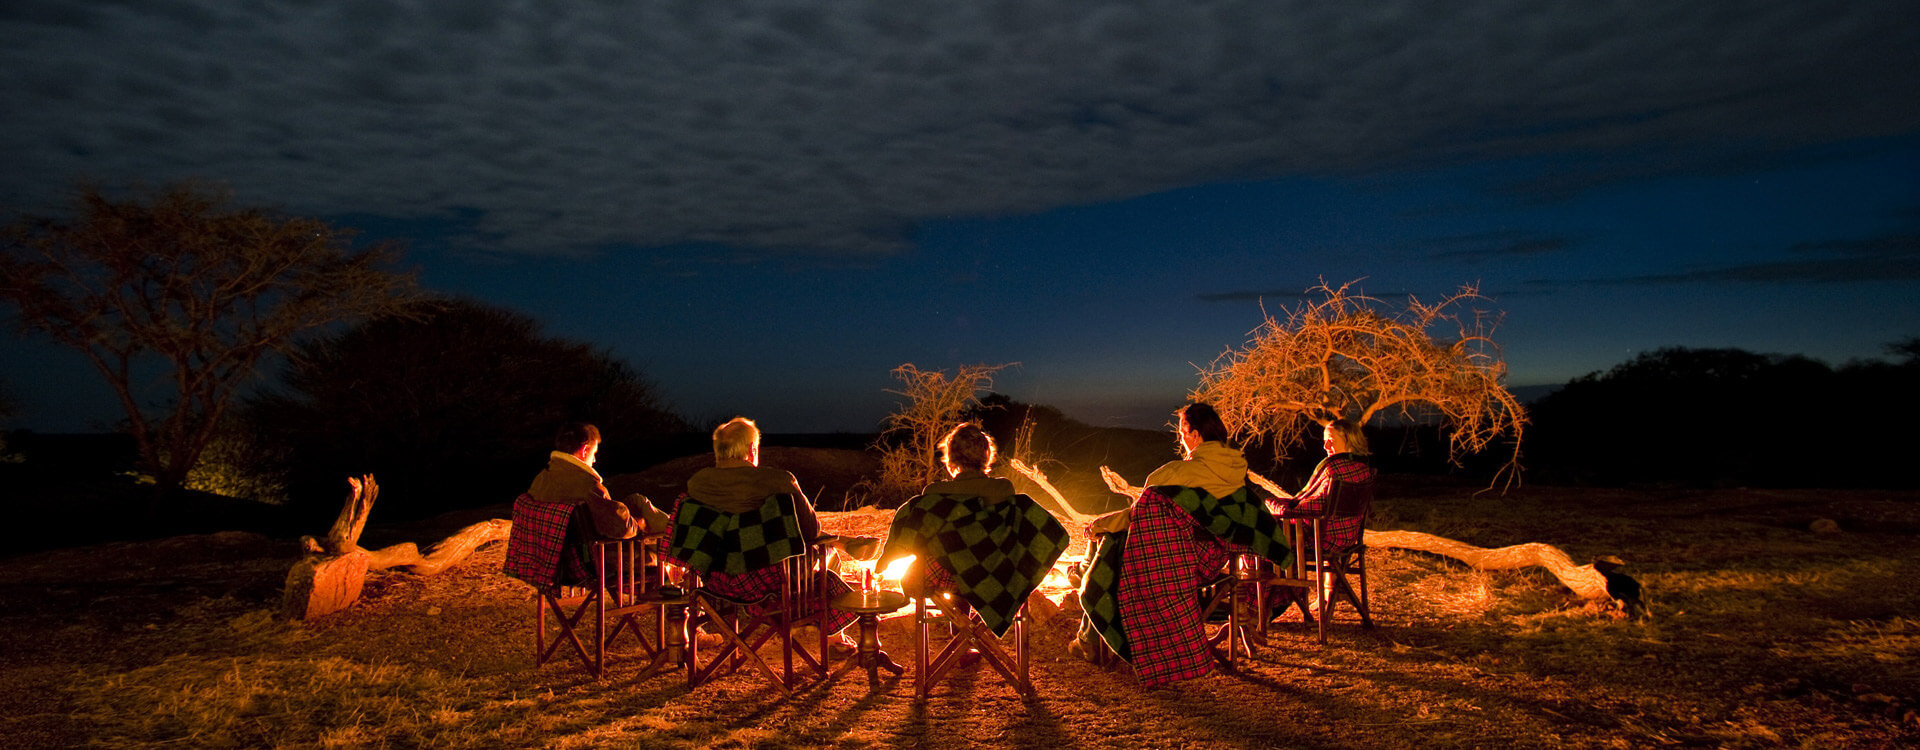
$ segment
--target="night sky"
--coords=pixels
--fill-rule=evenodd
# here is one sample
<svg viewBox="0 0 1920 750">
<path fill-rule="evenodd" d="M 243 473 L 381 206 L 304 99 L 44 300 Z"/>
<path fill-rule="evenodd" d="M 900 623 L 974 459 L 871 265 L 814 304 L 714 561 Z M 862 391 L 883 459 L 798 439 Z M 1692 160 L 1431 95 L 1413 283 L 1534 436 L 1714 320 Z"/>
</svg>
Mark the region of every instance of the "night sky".
<svg viewBox="0 0 1920 750">
<path fill-rule="evenodd" d="M 683 414 L 698 421 L 746 413 L 772 432 L 867 430 L 891 408 L 892 367 L 1014 362 L 996 389 L 1100 425 L 1161 426 L 1207 364 L 1323 279 L 1390 300 L 1477 285 L 1507 317 L 1497 332 L 1516 386 L 1560 383 L 1662 346 L 1735 347 L 1846 362 L 1920 330 L 1920 8 L 1910 0 L 1833 2 L 1138 2 L 843 0 L 654 2 L 10 0 L 0 4 L 0 208 L 39 215 L 59 210 L 77 179 L 162 183 L 193 176 L 229 183 L 240 199 L 406 241 L 426 287 L 530 312 L 553 334 L 597 343 L 644 370 Z M 99 378 L 43 339 L 4 338 L 0 380 L 23 409 L 11 425 L 59 432 L 108 426 L 119 414 Z"/>
</svg>

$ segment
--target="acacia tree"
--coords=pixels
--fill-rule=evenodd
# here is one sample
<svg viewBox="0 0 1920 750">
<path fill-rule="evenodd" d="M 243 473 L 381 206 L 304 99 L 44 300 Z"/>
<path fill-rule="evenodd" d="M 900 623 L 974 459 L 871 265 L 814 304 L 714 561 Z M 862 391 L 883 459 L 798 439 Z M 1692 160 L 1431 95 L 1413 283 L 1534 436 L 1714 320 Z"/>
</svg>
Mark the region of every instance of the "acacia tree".
<svg viewBox="0 0 1920 750">
<path fill-rule="evenodd" d="M 387 270 L 398 249 L 386 242 L 355 252 L 349 243 L 354 233 L 313 219 L 286 216 L 267 209 L 231 206 L 228 191 L 189 181 L 161 189 L 137 188 L 124 200 L 109 196 L 98 186 L 81 186 L 68 217 L 26 217 L 6 228 L 0 252 L 0 298 L 18 307 L 21 330 L 42 333 L 86 356 L 112 388 L 124 410 L 142 462 L 163 497 L 181 488 L 239 390 L 258 370 L 264 358 L 291 345 L 300 334 L 335 322 L 391 311 L 414 293 L 413 277 Z M 172 396 L 159 408 L 147 409 L 140 397 L 157 384 Z"/>
<path fill-rule="evenodd" d="M 1269 437 L 1278 447 L 1294 444 L 1316 422 L 1342 416 L 1363 424 L 1388 411 L 1414 418 L 1439 420 L 1447 430 L 1452 460 L 1486 449 L 1502 436 L 1511 436 L 1515 451 L 1501 473 L 1515 469 L 1527 417 L 1521 404 L 1502 384 L 1506 366 L 1491 336 L 1499 316 L 1467 307 L 1483 299 L 1472 285 L 1429 305 L 1411 297 L 1402 309 L 1352 291 L 1351 282 L 1336 288 L 1323 284 L 1309 291 L 1322 299 L 1305 302 L 1281 318 L 1269 314 L 1244 347 L 1226 352 L 1203 373 L 1193 398 L 1213 404 L 1237 437 Z"/>
<path fill-rule="evenodd" d="M 887 417 L 885 430 L 875 444 L 883 459 L 880 480 L 872 489 L 882 504 L 891 504 L 908 499 L 928 483 L 939 478 L 938 444 L 946 429 L 957 423 L 968 408 L 979 404 L 977 394 L 991 389 L 994 375 L 1014 363 L 994 365 L 979 364 L 961 366 L 951 377 L 941 370 L 923 370 L 908 362 L 892 372 L 904 384 L 901 390 L 889 391 L 905 398 L 898 411 Z"/>
</svg>

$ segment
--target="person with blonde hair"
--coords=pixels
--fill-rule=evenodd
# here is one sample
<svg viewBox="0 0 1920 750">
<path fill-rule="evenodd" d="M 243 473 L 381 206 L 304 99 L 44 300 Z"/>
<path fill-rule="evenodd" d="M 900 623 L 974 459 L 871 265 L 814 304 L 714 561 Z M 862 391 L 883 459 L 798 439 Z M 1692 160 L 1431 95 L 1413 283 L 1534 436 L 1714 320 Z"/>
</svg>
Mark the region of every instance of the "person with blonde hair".
<svg viewBox="0 0 1920 750">
<path fill-rule="evenodd" d="M 688 479 L 687 495 L 713 508 L 730 513 L 744 513 L 757 508 L 772 495 L 791 494 L 803 538 L 811 539 L 821 535 L 815 510 L 792 473 L 781 469 L 760 466 L 760 430 L 752 419 L 736 417 L 714 429 L 712 437 L 715 466 L 701 469 Z"/>
<path fill-rule="evenodd" d="M 707 544 L 736 545 L 752 542 L 765 549 L 778 534 L 767 528 L 750 536 L 724 533 L 692 534 L 689 529 L 703 526 L 710 532 L 747 525 L 764 524 L 766 508 L 780 506 L 780 518 L 791 512 L 797 534 L 776 542 L 808 544 L 823 537 L 815 509 L 790 471 L 760 465 L 760 431 L 755 421 L 739 416 L 715 428 L 712 437 L 714 466 L 701 469 L 688 479 L 686 490 L 671 512 L 676 527 L 667 545 L 667 556 L 684 564 L 699 557 L 710 559 L 749 550 L 739 547 L 724 549 L 702 547 Z M 703 571 L 703 585 L 736 601 L 763 601 L 780 591 L 786 576 L 777 560 L 772 564 L 729 571 L 713 569 Z M 826 634 L 837 634 L 856 618 L 843 610 L 825 608 L 825 602 L 852 589 L 837 574 L 822 572 L 819 599 L 801 605 L 821 617 L 818 627 Z M 834 639 L 832 648 L 841 654 L 850 653 L 855 645 L 843 635 Z M 848 540 L 834 536 L 827 544 L 845 554 Z M 830 554 L 829 566 L 839 567 Z"/>
<path fill-rule="evenodd" d="M 1336 418 L 1323 423 L 1323 449 L 1327 455 L 1315 468 L 1305 486 L 1298 493 L 1269 498 L 1267 504 L 1269 511 L 1279 518 L 1319 515 L 1323 509 L 1323 503 L 1332 495 L 1336 481 L 1362 483 L 1372 481 L 1378 474 L 1369 461 L 1368 443 L 1360 425 L 1351 419 Z M 1364 517 L 1330 519 L 1322 533 L 1330 549 L 1344 549 L 1360 542 L 1364 523 Z"/>
</svg>

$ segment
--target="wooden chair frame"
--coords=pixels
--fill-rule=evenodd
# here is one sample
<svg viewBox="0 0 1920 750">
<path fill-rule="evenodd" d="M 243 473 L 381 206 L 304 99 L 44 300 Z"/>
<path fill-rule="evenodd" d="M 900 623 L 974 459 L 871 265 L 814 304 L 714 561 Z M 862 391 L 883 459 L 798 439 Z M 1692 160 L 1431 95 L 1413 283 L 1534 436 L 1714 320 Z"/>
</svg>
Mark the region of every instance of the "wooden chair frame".
<svg viewBox="0 0 1920 750">
<path fill-rule="evenodd" d="M 686 657 L 689 690 L 748 665 L 784 692 L 790 692 L 796 682 L 794 664 L 796 654 L 805 667 L 821 679 L 828 677 L 829 635 L 823 626 L 828 608 L 823 576 L 829 575 L 825 544 L 834 537 L 817 538 L 804 554 L 781 560 L 782 584 L 779 591 L 757 601 L 739 601 L 699 584 L 697 575 L 689 570 L 687 583 L 691 596 L 687 613 L 686 631 L 689 636 L 702 626 L 715 630 L 724 643 L 702 666 L 696 639 L 687 638 Z M 783 670 L 777 674 L 757 651 L 776 636 L 780 639 Z M 820 633 L 817 648 L 812 651 L 793 637 L 793 628 L 811 624 Z M 756 615 L 741 616 L 748 607 L 758 605 L 764 610 Z"/>
<path fill-rule="evenodd" d="M 1324 645 L 1334 605 L 1343 597 L 1357 610 L 1364 628 L 1372 628 L 1365 561 L 1366 548 L 1363 540 L 1341 550 L 1328 549 L 1325 537 L 1325 523 L 1337 518 L 1366 517 L 1370 511 L 1373 483 L 1335 481 L 1332 493 L 1319 514 L 1279 519 L 1286 530 L 1287 542 L 1297 551 L 1290 566 L 1279 569 L 1249 556 L 1242 556 L 1240 580 L 1254 587 L 1254 617 L 1258 622 L 1258 639 L 1264 642 L 1271 620 L 1266 595 L 1270 586 L 1296 590 L 1300 592 L 1291 596 L 1287 606 L 1298 605 L 1305 614 L 1316 622 L 1319 643 Z M 1317 613 L 1308 611 L 1305 593 L 1313 591 Z M 1354 591 L 1351 579 L 1358 579 L 1358 596 Z"/>
<path fill-rule="evenodd" d="M 973 646 L 982 660 L 998 673 L 1022 696 L 1032 697 L 1036 694 L 1030 676 L 1030 653 L 1026 628 L 1027 605 L 1023 603 L 1013 619 L 1010 631 L 1015 643 L 1010 654 L 987 626 L 968 608 L 957 606 L 951 593 L 929 591 L 927 596 L 914 596 L 914 621 L 916 636 L 915 688 L 917 698 L 926 699 L 933 688 L 959 661 L 965 647 Z M 937 654 L 932 654 L 931 630 L 937 624 L 946 624 L 952 636 Z"/>
<path fill-rule="evenodd" d="M 661 586 L 661 571 L 650 544 L 659 534 L 622 540 L 599 540 L 590 544 L 592 582 L 581 586 L 549 586 L 536 588 L 535 629 L 535 666 L 541 666 L 556 656 L 563 646 L 571 646 L 570 653 L 597 677 L 604 677 L 609 649 L 622 633 L 630 633 L 649 657 L 658 660 L 665 642 L 665 617 L 656 617 L 651 636 L 639 620 L 645 613 L 659 611 L 650 594 Z M 593 647 L 590 651 L 581 637 L 582 622 L 591 611 L 593 615 Z M 551 637 L 548 633 L 549 613 L 556 627 Z"/>
</svg>

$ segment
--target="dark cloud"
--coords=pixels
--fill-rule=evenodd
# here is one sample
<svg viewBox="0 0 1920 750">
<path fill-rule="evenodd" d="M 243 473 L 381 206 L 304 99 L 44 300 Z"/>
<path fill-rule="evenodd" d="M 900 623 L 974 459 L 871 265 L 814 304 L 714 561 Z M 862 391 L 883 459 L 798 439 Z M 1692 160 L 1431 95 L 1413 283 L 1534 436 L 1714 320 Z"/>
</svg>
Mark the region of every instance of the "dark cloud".
<svg viewBox="0 0 1920 750">
<path fill-rule="evenodd" d="M 468 0 L 459 3 L 159 1 L 85 8 L 43 0 L 18 0 L 0 9 L 1 119 L 0 203 L 39 208 L 79 176 L 164 180 L 193 175 L 232 181 L 242 197 L 332 216 L 377 209 L 397 221 L 451 220 L 460 206 L 478 210 L 470 240 L 508 251 L 545 253 L 708 244 L 765 250 L 870 256 L 903 247 L 912 225 L 931 217 L 1019 214 L 1130 197 L 1218 179 L 1367 170 L 1504 155 L 1583 154 L 1584 167 L 1559 184 L 1522 187 L 1543 193 L 1689 165 L 1659 155 L 1707 153 L 1727 164 L 1755 153 L 1914 132 L 1920 113 L 1906 72 L 1920 68 L 1920 30 L 1906 1 L 1742 4 L 1546 3 L 1492 0 L 1437 4 L 1171 0 L 1114 5 L 994 0 L 965 3 L 859 0 L 804 6 L 788 2 L 526 3 Z"/>
<path fill-rule="evenodd" d="M 1433 239 L 1425 243 L 1432 251 L 1428 257 L 1435 260 L 1452 260 L 1473 263 L 1519 257 L 1530 257 L 1560 252 L 1574 246 L 1573 240 L 1560 236 L 1545 236 L 1519 231 L 1499 231 Z"/>
<path fill-rule="evenodd" d="M 1699 283 L 1811 283 L 1824 284 L 1849 283 L 1899 282 L 1920 280 L 1920 234 L 1896 234 L 1865 239 L 1798 243 L 1789 248 L 1790 258 L 1743 264 L 1696 269 L 1682 272 L 1585 281 L 1536 281 L 1531 283 L 1543 286 L 1585 285 L 1657 285 Z"/>
<path fill-rule="evenodd" d="M 1307 299 L 1315 296 L 1299 291 L 1286 291 L 1278 290 L 1256 291 L 1247 290 L 1217 293 L 1205 293 L 1196 295 L 1195 299 L 1204 302 L 1230 302 L 1259 301 L 1271 299 L 1280 300 L 1296 300 Z"/>
</svg>

